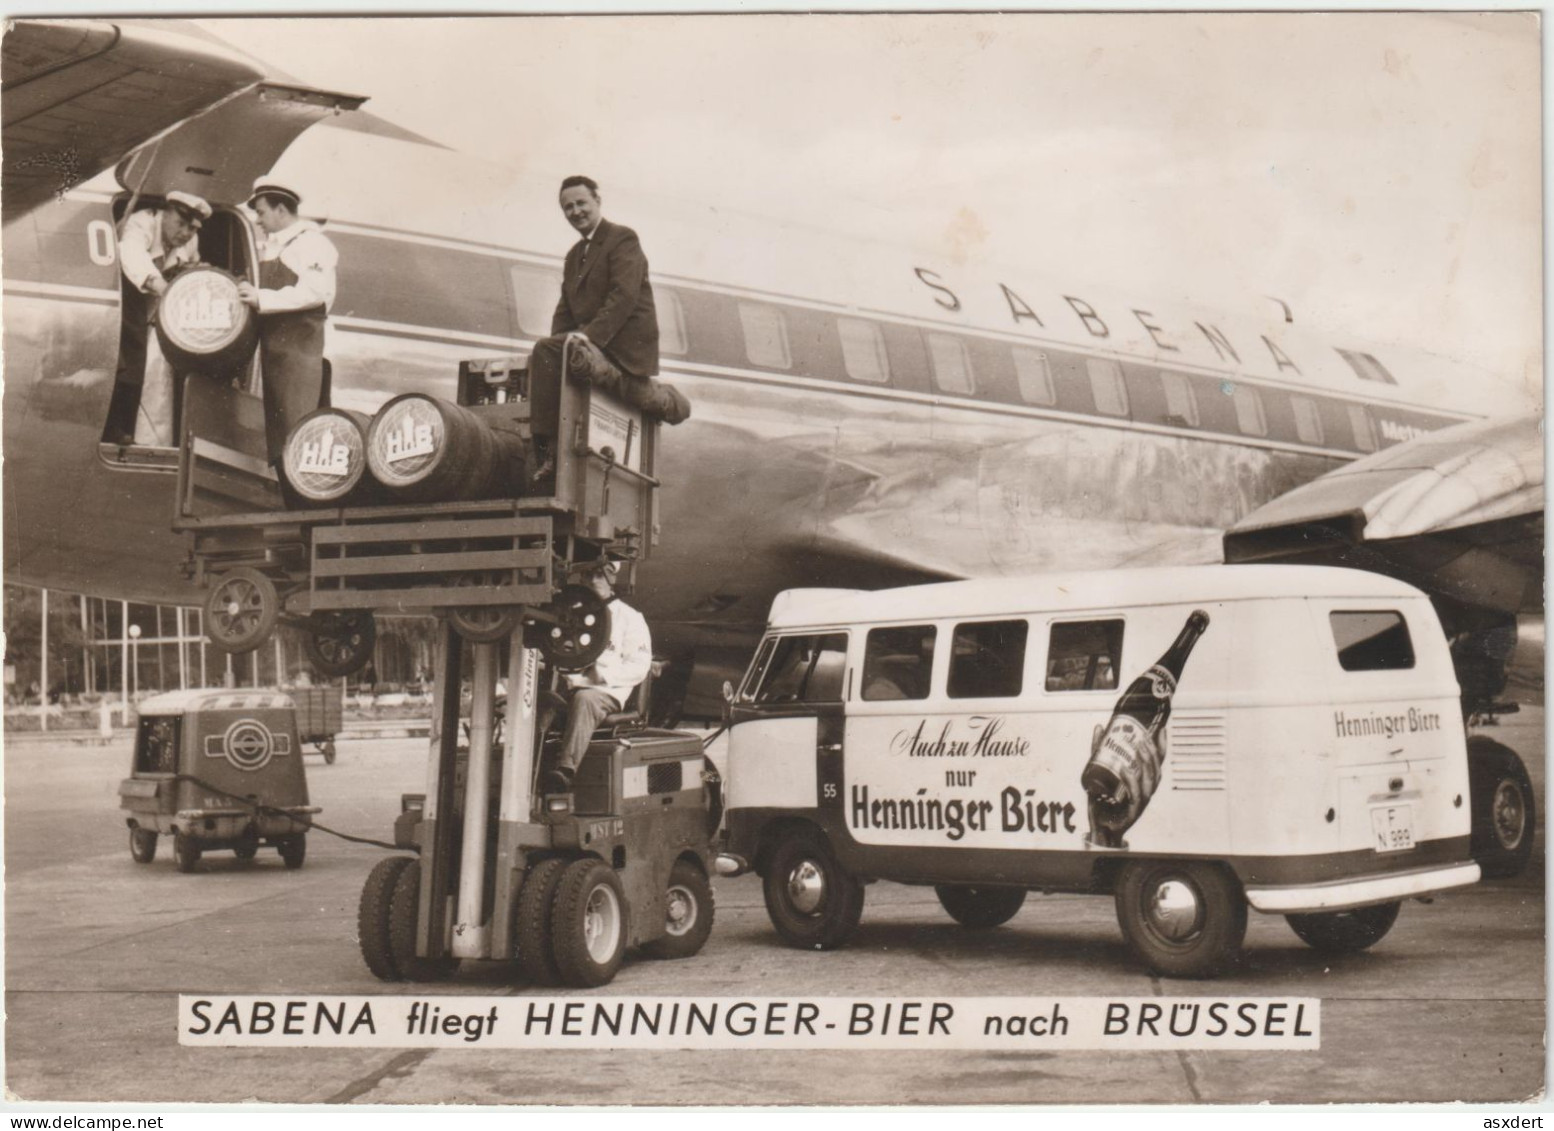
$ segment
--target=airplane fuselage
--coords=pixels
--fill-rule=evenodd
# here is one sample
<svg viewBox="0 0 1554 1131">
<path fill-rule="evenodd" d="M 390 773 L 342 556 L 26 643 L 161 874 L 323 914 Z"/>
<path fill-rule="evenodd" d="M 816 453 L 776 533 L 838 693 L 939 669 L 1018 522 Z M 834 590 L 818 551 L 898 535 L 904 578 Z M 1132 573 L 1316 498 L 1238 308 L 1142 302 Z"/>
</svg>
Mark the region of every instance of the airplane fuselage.
<svg viewBox="0 0 1554 1131">
<path fill-rule="evenodd" d="M 1275 335 L 1238 333 L 1201 318 L 1174 319 L 1135 306 L 1115 309 L 1077 293 L 1042 299 L 1005 281 L 981 287 L 902 259 L 894 305 L 851 306 L 654 270 L 664 332 L 662 374 L 691 398 L 693 418 L 662 433 L 661 539 L 639 574 L 637 599 L 664 642 L 708 649 L 744 643 L 764 619 L 771 595 L 784 587 L 1030 572 L 1217 560 L 1223 529 L 1261 504 L 1371 450 L 1470 416 L 1411 399 L 1407 371 L 1342 386 L 1343 360 L 1314 357 Z M 194 604 L 202 598 L 179 573 L 188 546 L 171 528 L 175 479 L 168 458 L 125 462 L 99 445 L 117 365 L 120 302 L 111 195 L 86 189 L 35 210 L 5 226 L 5 572 L 8 580 L 140 600 Z M 459 359 L 522 352 L 547 331 L 561 270 L 557 255 L 340 219 L 325 227 L 342 258 L 329 342 L 335 403 L 370 412 L 395 394 L 415 390 L 452 398 Z"/>
</svg>

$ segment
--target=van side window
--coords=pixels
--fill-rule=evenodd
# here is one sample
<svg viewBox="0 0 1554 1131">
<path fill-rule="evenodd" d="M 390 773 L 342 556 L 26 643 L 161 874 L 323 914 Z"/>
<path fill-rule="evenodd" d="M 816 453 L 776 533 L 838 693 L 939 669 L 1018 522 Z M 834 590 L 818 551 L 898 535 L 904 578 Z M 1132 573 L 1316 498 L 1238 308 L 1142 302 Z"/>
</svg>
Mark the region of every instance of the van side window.
<svg viewBox="0 0 1554 1131">
<path fill-rule="evenodd" d="M 936 630 L 931 624 L 872 629 L 866 639 L 861 698 L 866 701 L 915 700 L 928 698 L 930 689 Z"/>
<path fill-rule="evenodd" d="M 779 637 L 776 641 L 760 682 L 750 697 L 753 702 L 770 704 L 794 702 L 836 702 L 841 700 L 847 641 L 846 633 Z"/>
<path fill-rule="evenodd" d="M 1022 690 L 1028 623 L 1022 620 L 958 624 L 954 631 L 947 690 L 949 698 L 981 698 L 1018 696 Z"/>
<path fill-rule="evenodd" d="M 1051 692 L 1114 689 L 1118 686 L 1124 623 L 1121 619 L 1061 623 L 1052 625 L 1046 668 L 1046 690 Z"/>
<path fill-rule="evenodd" d="M 1407 624 L 1399 613 L 1392 611 L 1336 611 L 1330 613 L 1330 622 L 1340 664 L 1345 671 L 1394 670 L 1414 668 L 1415 659 Z"/>
</svg>

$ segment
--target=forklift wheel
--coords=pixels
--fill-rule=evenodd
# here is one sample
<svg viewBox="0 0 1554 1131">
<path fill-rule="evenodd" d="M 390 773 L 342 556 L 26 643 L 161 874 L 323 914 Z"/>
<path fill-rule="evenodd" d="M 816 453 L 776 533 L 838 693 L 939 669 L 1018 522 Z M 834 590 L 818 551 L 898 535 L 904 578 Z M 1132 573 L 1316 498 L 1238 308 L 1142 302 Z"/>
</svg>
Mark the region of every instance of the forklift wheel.
<svg viewBox="0 0 1554 1131">
<path fill-rule="evenodd" d="M 552 914 L 552 939 L 557 967 L 566 986 L 595 987 L 611 982 L 621 964 L 627 940 L 627 906 L 623 885 L 615 870 L 601 860 L 590 857 L 574 861 L 568 865 L 558 886 Z"/>
<path fill-rule="evenodd" d="M 514 906 L 515 924 L 510 936 L 516 941 L 519 966 L 532 983 L 539 986 L 555 986 L 560 984 L 560 975 L 554 958 L 552 942 L 552 911 L 557 885 L 570 860 L 554 858 L 542 861 L 530 868 Z"/>
<path fill-rule="evenodd" d="M 410 856 L 392 856 L 379 861 L 368 875 L 361 893 L 358 910 L 358 940 L 362 955 L 371 973 L 382 981 L 399 981 L 400 974 L 392 953 L 390 909 L 392 896 L 402 872 L 415 862 Z"/>
<path fill-rule="evenodd" d="M 335 678 L 351 675 L 365 667 L 374 652 L 377 634 L 374 615 L 371 610 L 317 611 L 308 617 L 304 627 L 303 643 L 304 651 L 315 670 L 326 677 Z"/>
<path fill-rule="evenodd" d="M 701 950 L 711 933 L 714 917 L 714 895 L 708 879 L 698 866 L 683 859 L 676 861 L 671 871 L 666 896 L 666 934 L 643 945 L 642 950 L 651 957 L 659 959 L 677 959 L 693 956 Z"/>
<path fill-rule="evenodd" d="M 130 831 L 130 851 L 133 861 L 142 864 L 149 864 L 154 860 L 157 848 L 158 835 L 155 831 L 133 827 Z"/>
<path fill-rule="evenodd" d="M 610 633 L 610 614 L 605 604 L 591 588 L 572 584 L 562 590 L 548 608 L 558 618 L 555 624 L 536 623 L 534 627 L 535 643 L 545 660 L 557 670 L 563 672 L 580 671 L 598 659 L 608 644 Z"/>
<path fill-rule="evenodd" d="M 420 859 L 413 859 L 400 873 L 395 883 L 389 906 L 389 940 L 393 962 L 403 979 L 414 982 L 432 982 L 446 980 L 458 968 L 459 960 L 453 956 L 419 957 L 416 953 L 417 922 L 419 911 L 419 892 L 422 868 Z"/>
<path fill-rule="evenodd" d="M 237 654 L 253 651 L 272 634 L 279 612 L 279 596 L 272 580 L 253 568 L 240 566 L 223 573 L 207 597 L 204 614 L 206 632 L 213 645 L 220 651 Z"/>
<path fill-rule="evenodd" d="M 278 851 L 287 869 L 293 870 L 300 869 L 303 865 L 306 853 L 306 834 L 296 834 L 282 839 L 278 845 Z"/>
<path fill-rule="evenodd" d="M 178 871 L 182 873 L 191 873 L 195 871 L 201 857 L 201 849 L 197 842 L 182 832 L 174 833 L 173 848 L 174 860 Z"/>
<path fill-rule="evenodd" d="M 448 608 L 449 621 L 461 637 L 472 643 L 498 643 L 507 638 L 519 624 L 519 613 L 516 607 L 493 606 L 487 607 L 460 606 Z M 462 575 L 456 583 L 456 587 L 494 587 L 503 584 L 504 572 L 478 572 Z"/>
</svg>

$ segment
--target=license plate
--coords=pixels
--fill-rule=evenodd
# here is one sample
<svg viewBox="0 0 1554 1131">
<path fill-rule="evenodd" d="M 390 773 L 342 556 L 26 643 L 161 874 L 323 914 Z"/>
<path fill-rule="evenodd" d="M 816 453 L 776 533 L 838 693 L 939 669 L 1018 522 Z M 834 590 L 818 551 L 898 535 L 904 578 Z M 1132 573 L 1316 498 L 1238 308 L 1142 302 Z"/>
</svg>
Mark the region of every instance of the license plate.
<svg viewBox="0 0 1554 1131">
<path fill-rule="evenodd" d="M 1404 805 L 1372 808 L 1371 812 L 1373 831 L 1373 847 L 1378 852 L 1392 852 L 1414 848 L 1411 807 Z"/>
</svg>

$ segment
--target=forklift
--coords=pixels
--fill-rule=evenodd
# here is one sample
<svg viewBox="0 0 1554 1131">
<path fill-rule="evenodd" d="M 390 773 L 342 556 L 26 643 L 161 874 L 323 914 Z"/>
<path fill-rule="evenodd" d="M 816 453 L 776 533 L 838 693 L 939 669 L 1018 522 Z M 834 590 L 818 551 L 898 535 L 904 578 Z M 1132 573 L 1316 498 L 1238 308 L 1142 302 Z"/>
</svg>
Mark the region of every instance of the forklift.
<svg viewBox="0 0 1554 1131">
<path fill-rule="evenodd" d="M 721 787 L 697 736 L 648 726 L 645 685 L 632 706 L 602 720 L 567 792 L 542 791 L 542 757 L 557 745 L 563 677 L 588 667 L 609 644 L 609 606 L 574 578 L 607 558 L 621 563 L 618 590 L 629 593 L 637 562 L 649 555 L 657 534 L 655 461 L 659 422 L 601 388 L 563 380 L 554 438 L 541 479 L 530 469 L 471 476 L 459 460 L 444 460 L 447 482 L 480 483 L 473 498 L 427 498 L 424 486 L 394 493 L 393 476 L 425 465 L 444 424 L 505 468 L 504 452 L 533 449 L 525 357 L 462 362 L 455 405 L 391 400 L 374 418 L 299 424 L 292 437 L 327 435 L 327 445 L 312 440 L 303 456 L 330 473 L 375 459 L 360 488 L 302 505 L 268 469 L 232 455 L 230 443 L 186 431 L 176 527 L 193 535 L 188 572 L 210 589 L 206 625 L 213 642 L 227 651 L 252 651 L 282 622 L 301 626 L 309 635 L 308 655 L 328 675 L 350 674 L 371 658 L 377 614 L 431 614 L 437 621 L 430 744 L 425 793 L 405 795 L 394 832 L 399 854 L 380 861 L 365 879 L 358 908 L 358 938 L 368 970 L 385 981 L 435 981 L 449 977 L 463 960 L 513 963 L 535 985 L 599 986 L 611 981 L 630 945 L 658 958 L 683 958 L 699 952 L 713 928 L 712 839 L 721 813 Z M 505 711 L 496 702 L 504 655 L 507 684 Z M 467 731 L 460 724 L 466 686 L 470 710 Z"/>
</svg>

